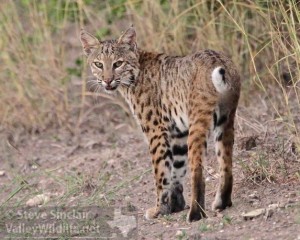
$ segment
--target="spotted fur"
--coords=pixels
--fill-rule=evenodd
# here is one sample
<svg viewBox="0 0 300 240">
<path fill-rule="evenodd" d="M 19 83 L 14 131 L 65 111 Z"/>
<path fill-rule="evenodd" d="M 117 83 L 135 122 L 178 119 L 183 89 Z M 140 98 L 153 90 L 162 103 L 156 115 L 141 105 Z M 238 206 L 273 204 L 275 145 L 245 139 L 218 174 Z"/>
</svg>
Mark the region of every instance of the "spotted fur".
<svg viewBox="0 0 300 240">
<path fill-rule="evenodd" d="M 157 197 L 156 206 L 146 211 L 146 218 L 154 218 L 161 214 L 167 214 L 183 210 L 185 206 L 182 183 L 187 171 L 187 164 L 190 168 L 191 174 L 192 195 L 187 221 L 194 221 L 205 217 L 205 182 L 203 178 L 203 164 L 206 154 L 207 144 L 206 139 L 212 121 L 214 133 L 216 156 L 219 163 L 220 175 L 219 184 L 212 207 L 221 210 L 232 205 L 231 196 L 233 182 L 232 171 L 232 152 L 234 140 L 234 120 L 240 92 L 240 80 L 239 75 L 232 61 L 222 54 L 211 50 L 207 50 L 183 57 L 168 56 L 162 53 L 145 52 L 137 48 L 135 29 L 131 26 L 118 40 L 100 41 L 85 31 L 81 31 L 81 41 L 93 74 L 97 79 L 99 85 L 109 92 L 118 90 L 128 103 L 141 128 L 149 142 L 149 150 L 152 158 L 153 170 L 155 177 Z"/>
</svg>

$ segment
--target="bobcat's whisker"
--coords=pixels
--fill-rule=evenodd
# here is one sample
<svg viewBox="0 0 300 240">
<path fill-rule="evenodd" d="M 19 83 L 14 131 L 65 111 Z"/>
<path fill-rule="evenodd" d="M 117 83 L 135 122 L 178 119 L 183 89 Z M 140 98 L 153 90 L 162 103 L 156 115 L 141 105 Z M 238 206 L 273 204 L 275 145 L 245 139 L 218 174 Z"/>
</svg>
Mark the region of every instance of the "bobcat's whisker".
<svg viewBox="0 0 300 240">
<path fill-rule="evenodd" d="M 86 84 L 97 84 L 97 81 L 87 81 Z"/>
</svg>

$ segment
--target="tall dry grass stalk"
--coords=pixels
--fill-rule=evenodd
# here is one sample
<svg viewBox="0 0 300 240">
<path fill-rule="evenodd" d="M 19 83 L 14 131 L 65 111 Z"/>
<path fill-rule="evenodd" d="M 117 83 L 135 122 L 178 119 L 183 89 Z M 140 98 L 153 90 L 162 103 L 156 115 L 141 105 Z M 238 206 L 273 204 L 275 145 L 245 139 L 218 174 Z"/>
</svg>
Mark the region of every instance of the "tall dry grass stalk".
<svg viewBox="0 0 300 240">
<path fill-rule="evenodd" d="M 7 126 L 23 126 L 27 128 L 33 128 L 44 127 L 49 124 L 58 124 L 62 125 L 65 120 L 70 109 L 69 103 L 67 97 L 67 85 L 65 81 L 68 79 L 64 61 L 64 53 L 63 49 L 64 45 L 60 44 L 62 37 L 58 32 L 54 33 L 53 23 L 49 20 L 46 5 L 42 6 L 38 6 L 36 1 L 29 1 L 24 10 L 16 1 L 2 2 L 0 11 L 1 45 L 1 68 L 0 73 L 1 80 L 0 84 L 1 92 L 0 98 L 1 116 L 1 123 Z"/>
</svg>

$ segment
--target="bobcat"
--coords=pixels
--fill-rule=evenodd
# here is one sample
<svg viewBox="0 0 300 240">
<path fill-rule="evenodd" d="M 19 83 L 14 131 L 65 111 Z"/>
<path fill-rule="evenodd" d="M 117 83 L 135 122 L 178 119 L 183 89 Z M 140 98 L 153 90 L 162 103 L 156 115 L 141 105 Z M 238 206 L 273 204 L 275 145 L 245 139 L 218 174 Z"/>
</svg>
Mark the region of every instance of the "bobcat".
<svg viewBox="0 0 300 240">
<path fill-rule="evenodd" d="M 219 165 L 220 177 L 219 184 L 214 201 L 212 205 L 213 210 L 221 210 L 232 205 L 231 197 L 233 181 L 232 170 L 232 155 L 234 140 L 234 120 L 240 93 L 240 77 L 232 61 L 222 54 L 212 50 L 207 50 L 183 57 L 171 56 L 162 53 L 146 52 L 137 47 L 135 28 L 131 27 L 118 39 L 101 41 L 82 29 L 80 39 L 93 75 L 97 78 L 97 83 L 109 93 L 118 90 L 128 103 L 133 114 L 138 121 L 149 143 L 150 150 L 155 178 L 157 195 L 156 206 L 147 210 L 145 215 L 147 219 L 155 218 L 162 215 L 180 211 L 186 208 L 184 197 L 182 181 L 186 174 L 188 163 L 190 168 L 192 193 L 189 212 L 187 216 L 187 222 L 196 221 L 205 217 L 205 182 L 203 178 L 203 162 L 206 155 L 207 143 L 206 139 L 212 122 L 213 124 L 216 154 Z"/>
</svg>

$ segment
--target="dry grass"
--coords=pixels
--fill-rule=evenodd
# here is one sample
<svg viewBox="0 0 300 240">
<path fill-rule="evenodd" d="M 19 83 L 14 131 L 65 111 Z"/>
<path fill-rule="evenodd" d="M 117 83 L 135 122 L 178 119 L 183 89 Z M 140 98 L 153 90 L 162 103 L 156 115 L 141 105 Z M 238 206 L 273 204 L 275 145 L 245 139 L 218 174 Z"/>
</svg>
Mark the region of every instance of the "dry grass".
<svg viewBox="0 0 300 240">
<path fill-rule="evenodd" d="M 137 30 L 139 45 L 146 50 L 163 51 L 172 54 L 186 54 L 205 48 L 211 48 L 225 52 L 232 57 L 240 70 L 243 81 L 242 103 L 246 106 L 253 103 L 253 96 L 259 96 L 268 108 L 268 113 L 274 121 L 284 125 L 286 131 L 292 136 L 296 149 L 300 147 L 299 126 L 300 99 L 299 94 L 299 64 L 300 54 L 299 37 L 300 23 L 299 2 L 295 0 L 281 1 L 200 1 L 193 0 L 187 1 L 113 0 L 96 3 L 86 0 L 38 1 L 15 1 L 11 0 L 0 3 L 0 59 L 1 63 L 0 70 L 0 121 L 4 129 L 19 128 L 20 126 L 29 131 L 40 131 L 48 127 L 65 127 L 73 132 L 83 123 L 90 113 L 86 106 L 91 96 L 85 83 L 88 77 L 78 38 L 79 29 L 83 27 L 103 38 L 115 37 L 133 22 Z M 115 101 L 99 93 L 101 98 L 108 98 L 126 111 L 126 107 L 119 100 Z"/>
</svg>

